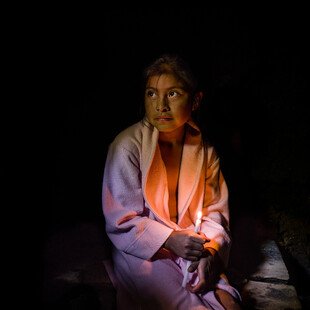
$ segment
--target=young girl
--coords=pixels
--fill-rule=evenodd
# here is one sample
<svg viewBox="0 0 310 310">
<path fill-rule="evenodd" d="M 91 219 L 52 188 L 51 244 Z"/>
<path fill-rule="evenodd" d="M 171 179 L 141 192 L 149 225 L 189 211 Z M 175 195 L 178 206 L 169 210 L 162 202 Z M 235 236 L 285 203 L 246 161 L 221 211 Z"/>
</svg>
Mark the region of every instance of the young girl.
<svg viewBox="0 0 310 310">
<path fill-rule="evenodd" d="M 240 296 L 237 290 L 229 284 L 223 272 L 227 265 L 230 246 L 228 196 L 226 184 L 220 169 L 219 159 L 213 147 L 207 143 L 192 116 L 198 111 L 202 99 L 203 93 L 197 89 L 197 83 L 188 65 L 178 55 L 163 55 L 153 62 L 145 71 L 145 88 L 144 99 L 145 115 L 143 119 L 120 133 L 109 146 L 104 173 L 102 197 L 107 234 L 113 245 L 113 259 L 114 269 L 117 279 L 117 297 L 118 309 L 239 309 Z M 194 227 L 200 210 L 202 214 L 201 223 L 196 234 Z M 189 271 L 189 281 L 183 286 L 185 273 Z"/>
</svg>

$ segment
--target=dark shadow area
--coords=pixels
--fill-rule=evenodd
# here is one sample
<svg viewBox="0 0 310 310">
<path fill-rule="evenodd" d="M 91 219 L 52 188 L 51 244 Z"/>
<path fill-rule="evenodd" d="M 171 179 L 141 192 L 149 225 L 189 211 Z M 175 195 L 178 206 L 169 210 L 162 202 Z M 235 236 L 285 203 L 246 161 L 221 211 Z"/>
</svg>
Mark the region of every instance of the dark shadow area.
<svg viewBox="0 0 310 310">
<path fill-rule="evenodd" d="M 94 287 L 87 285 L 76 285 L 69 287 L 63 288 L 62 294 L 59 296 L 58 300 L 46 305 L 44 305 L 44 309 L 49 310 L 112 310 L 116 309 L 116 301 L 112 298 L 116 293 L 110 290 L 114 289 L 107 287 L 103 292 L 98 293 Z"/>
<path fill-rule="evenodd" d="M 308 201 L 309 177 L 309 110 L 306 89 L 308 51 L 305 38 L 307 17 L 301 8 L 282 5 L 276 8 L 259 6 L 255 9 L 246 4 L 241 9 L 236 5 L 222 8 L 189 7 L 185 10 L 168 9 L 158 15 L 150 11 L 140 13 L 135 10 L 105 10 L 100 17 L 84 14 L 73 16 L 65 14 L 49 24 L 45 33 L 46 43 L 46 88 L 40 107 L 40 140 L 45 147 L 33 159 L 39 163 L 38 187 L 33 188 L 34 196 L 40 196 L 38 208 L 29 211 L 35 219 L 29 239 L 33 244 L 33 259 L 30 263 L 38 272 L 29 271 L 34 286 L 47 310 L 62 309 L 83 309 L 88 302 L 88 309 L 99 309 L 98 298 L 111 298 L 110 307 L 114 306 L 113 288 L 105 283 L 100 291 L 96 276 L 86 283 L 81 272 L 87 268 L 92 275 L 97 269 L 99 278 L 106 279 L 106 274 L 100 268 L 100 261 L 109 257 L 110 245 L 104 230 L 104 220 L 101 208 L 101 184 L 108 145 L 118 132 L 139 119 L 140 105 L 140 73 L 145 64 L 163 51 L 176 51 L 186 56 L 192 63 L 206 90 L 203 112 L 210 140 L 217 150 L 221 159 L 223 171 L 230 193 L 231 229 L 233 241 L 229 273 L 232 283 L 242 289 L 243 280 L 250 276 L 261 262 L 260 245 L 269 238 L 280 240 L 278 227 L 279 217 L 270 217 L 270 208 L 291 209 L 290 216 L 309 217 Z M 309 279 L 296 261 L 283 246 L 282 251 L 288 267 L 291 279 L 300 296 L 305 296 L 304 304 L 309 305 L 309 292 L 304 285 Z M 55 280 L 60 275 L 67 275 L 65 282 Z"/>
<path fill-rule="evenodd" d="M 42 280 L 40 289 L 42 303 L 46 309 L 74 309 L 83 309 L 89 301 L 91 309 L 114 309 L 115 305 L 115 290 L 111 282 L 102 261 L 110 258 L 110 243 L 105 234 L 102 224 L 94 221 L 81 221 L 71 225 L 56 229 L 47 237 L 44 248 L 42 250 L 42 259 L 44 267 L 42 271 Z"/>
<path fill-rule="evenodd" d="M 310 309 L 310 289 L 309 282 L 310 284 L 310 279 L 309 268 L 308 270 L 295 258 L 284 248 L 280 247 L 284 260 L 289 272 L 291 284 L 295 287 L 299 298 L 302 305 L 303 309 Z"/>
</svg>

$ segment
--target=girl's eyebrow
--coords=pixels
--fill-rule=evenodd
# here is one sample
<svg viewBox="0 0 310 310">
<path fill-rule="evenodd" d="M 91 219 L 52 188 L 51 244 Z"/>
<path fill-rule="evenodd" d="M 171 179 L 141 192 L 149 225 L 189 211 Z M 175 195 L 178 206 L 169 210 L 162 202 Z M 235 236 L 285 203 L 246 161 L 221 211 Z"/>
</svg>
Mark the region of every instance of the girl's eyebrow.
<svg viewBox="0 0 310 310">
<path fill-rule="evenodd" d="M 165 90 L 169 90 L 167 91 L 174 89 L 186 90 L 182 87 L 180 86 L 170 86 L 172 87 L 165 88 Z M 158 90 L 158 88 L 150 86 L 149 86 L 145 88 L 147 89 L 145 90 L 151 90 L 149 89 L 154 90 Z"/>
</svg>

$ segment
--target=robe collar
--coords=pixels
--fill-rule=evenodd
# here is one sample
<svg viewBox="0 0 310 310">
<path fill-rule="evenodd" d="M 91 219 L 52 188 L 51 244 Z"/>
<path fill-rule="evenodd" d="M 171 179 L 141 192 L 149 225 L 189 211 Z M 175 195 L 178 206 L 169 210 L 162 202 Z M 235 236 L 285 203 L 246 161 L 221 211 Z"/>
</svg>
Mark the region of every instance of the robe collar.
<svg viewBox="0 0 310 310">
<path fill-rule="evenodd" d="M 160 152 L 158 141 L 159 131 L 144 118 L 143 120 L 142 149 L 142 165 L 141 163 L 143 189 L 145 198 L 153 213 L 162 221 L 172 228 L 176 228 L 179 226 L 170 220 L 168 201 L 168 188 L 166 170 Z M 201 172 L 205 170 L 203 169 L 204 159 L 204 149 L 202 143 L 201 133 L 199 129 L 193 121 L 189 120 L 187 124 L 186 132 L 184 142 L 182 158 L 180 169 L 178 196 L 178 212 L 179 224 L 185 214 L 198 187 L 199 182 L 201 179 Z"/>
</svg>

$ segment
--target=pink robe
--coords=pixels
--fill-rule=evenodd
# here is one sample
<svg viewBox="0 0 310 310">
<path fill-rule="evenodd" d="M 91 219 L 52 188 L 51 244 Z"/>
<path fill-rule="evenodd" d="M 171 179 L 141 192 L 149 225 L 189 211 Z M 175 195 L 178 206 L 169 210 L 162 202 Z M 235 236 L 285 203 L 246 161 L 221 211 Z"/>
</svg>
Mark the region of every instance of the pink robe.
<svg viewBox="0 0 310 310">
<path fill-rule="evenodd" d="M 119 309 L 223 309 L 214 296 L 213 290 L 203 295 L 194 294 L 182 287 L 183 275 L 187 261 L 161 248 L 173 230 L 193 229 L 198 210 L 202 210 L 202 217 L 201 230 L 211 240 L 208 246 L 212 247 L 217 250 L 225 265 L 227 265 L 231 241 L 229 231 L 228 191 L 226 184 L 219 167 L 219 160 L 212 146 L 202 147 L 200 132 L 193 122 L 188 123 L 182 157 L 179 180 L 178 201 L 178 224 L 170 220 L 168 201 L 168 191 L 166 171 L 160 152 L 158 141 L 158 130 L 146 121 L 142 120 L 121 132 L 110 145 L 105 166 L 102 196 L 104 214 L 106 222 L 106 231 L 113 245 L 113 259 L 114 269 L 117 279 L 117 300 Z M 228 291 L 236 298 L 241 298 L 237 290 L 228 284 L 226 277 L 223 274 L 217 286 Z M 196 271 L 189 276 L 197 276 Z"/>
</svg>

